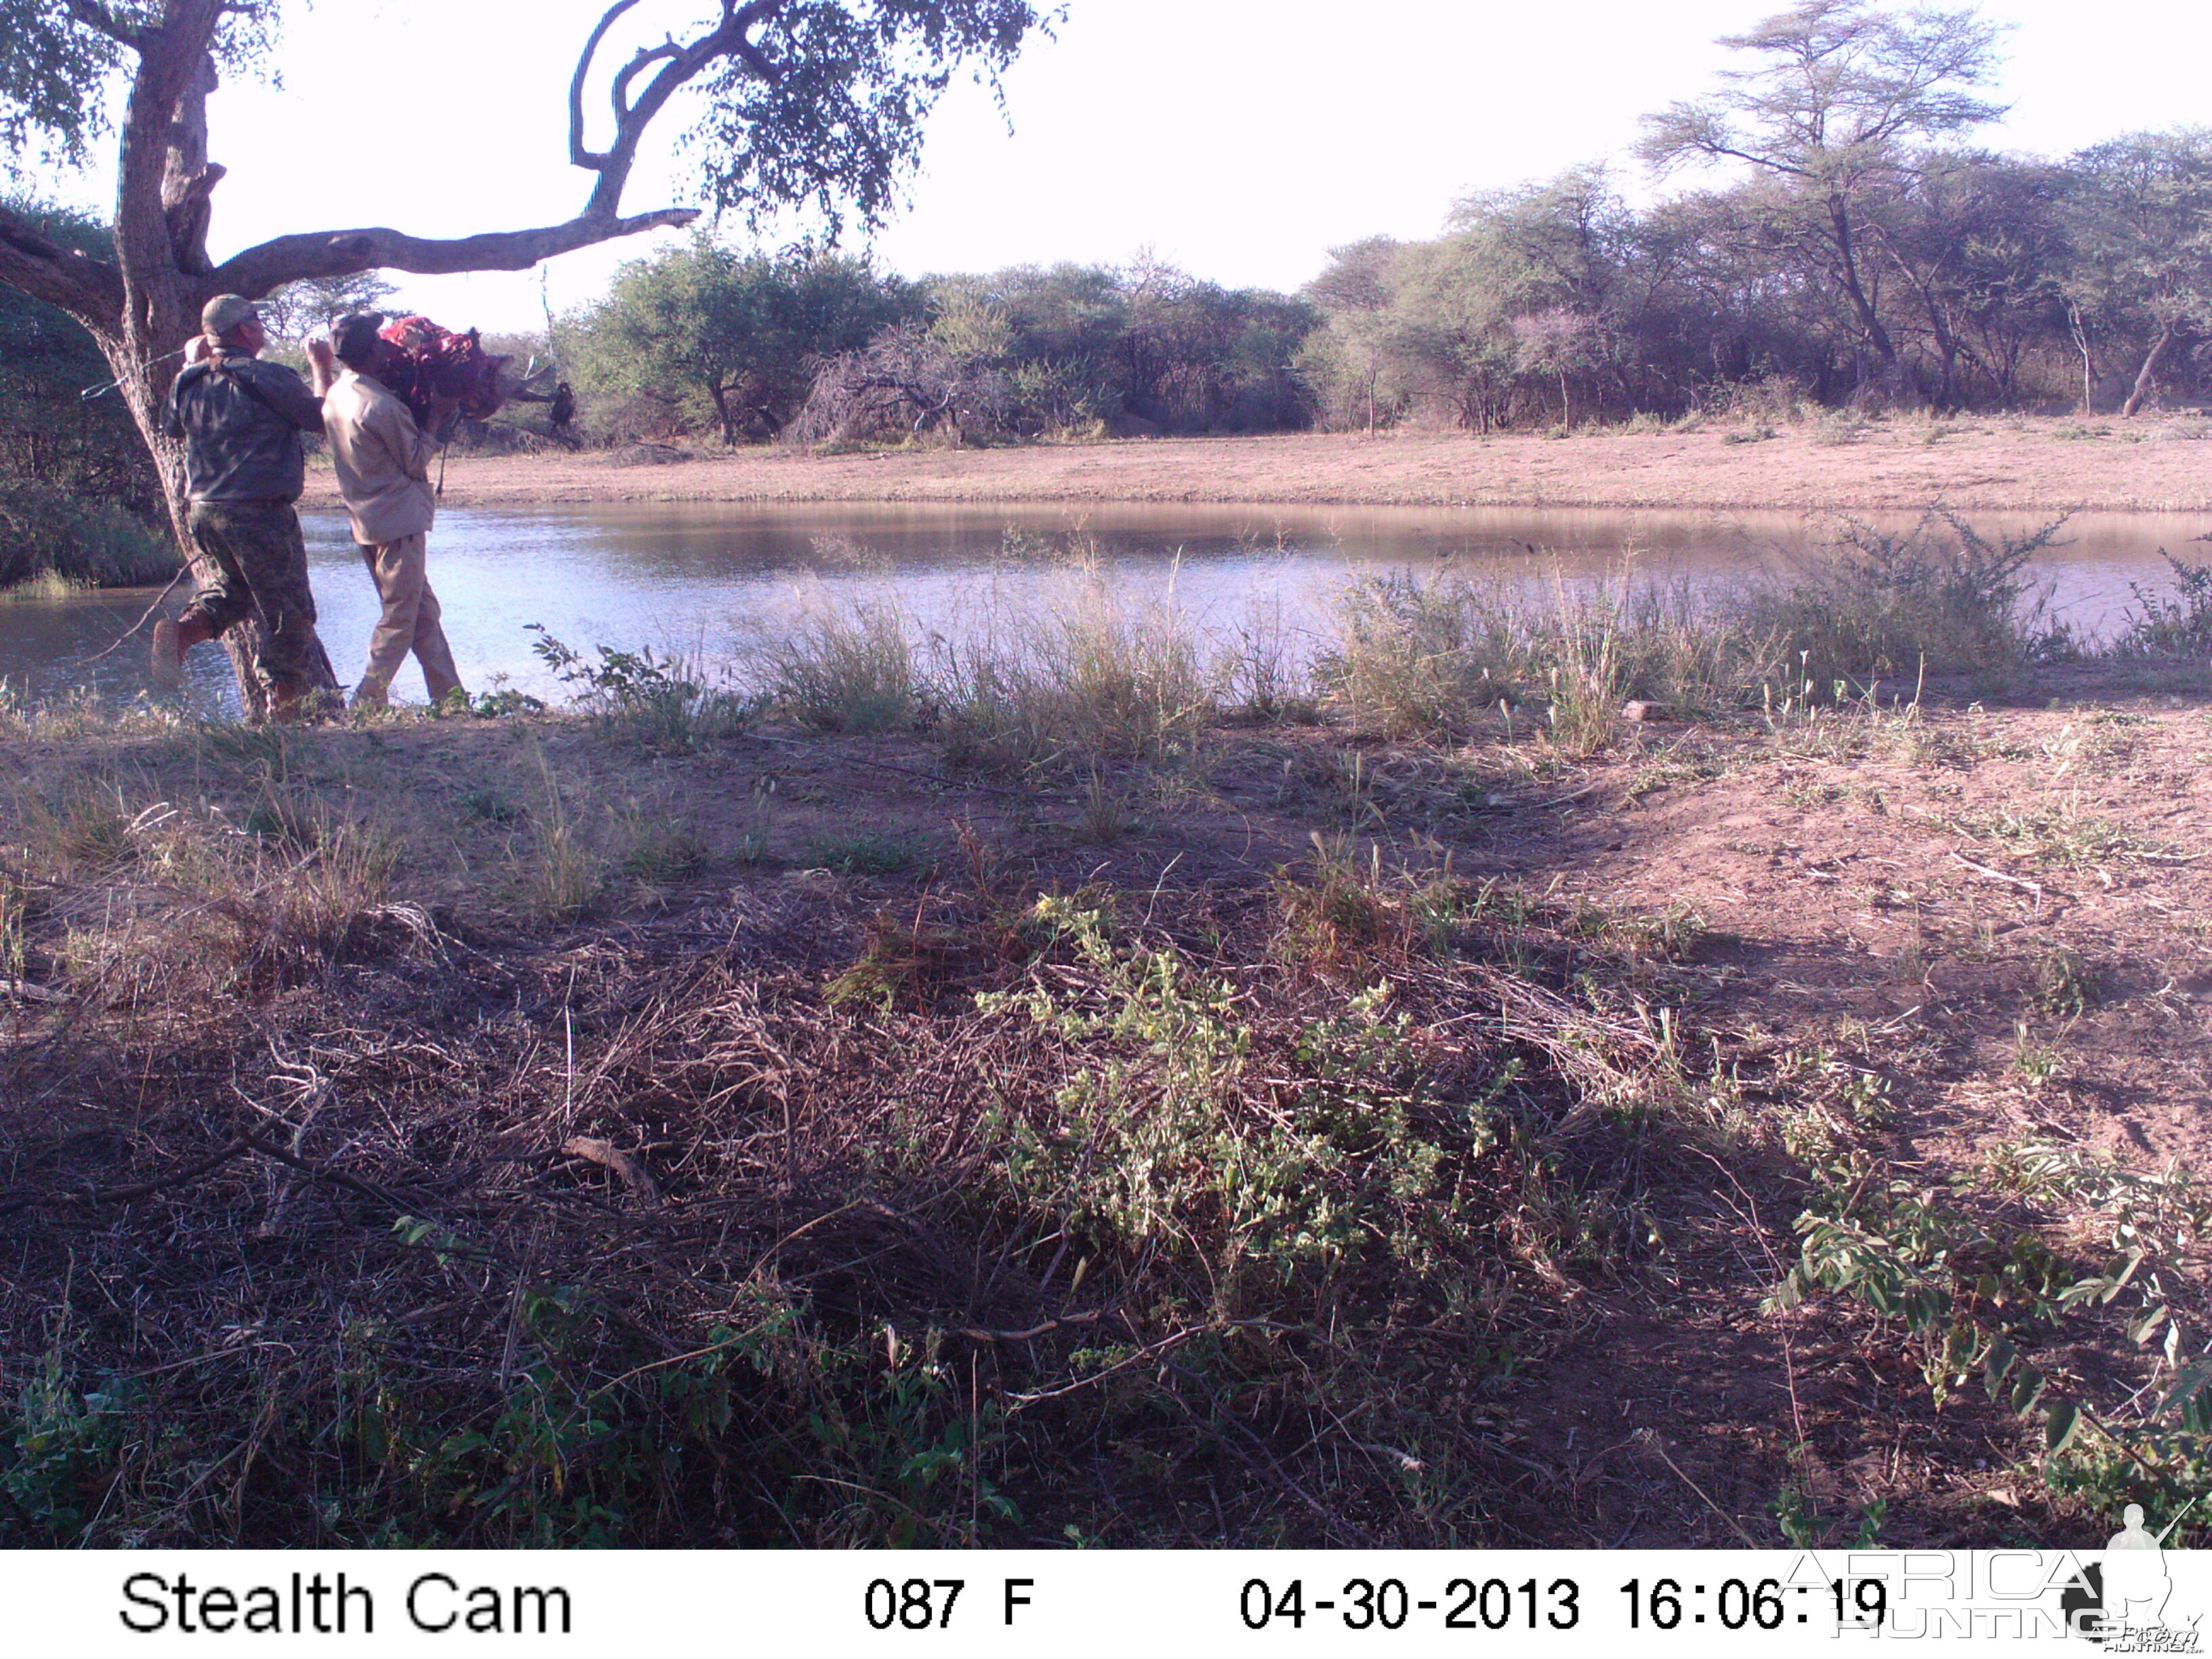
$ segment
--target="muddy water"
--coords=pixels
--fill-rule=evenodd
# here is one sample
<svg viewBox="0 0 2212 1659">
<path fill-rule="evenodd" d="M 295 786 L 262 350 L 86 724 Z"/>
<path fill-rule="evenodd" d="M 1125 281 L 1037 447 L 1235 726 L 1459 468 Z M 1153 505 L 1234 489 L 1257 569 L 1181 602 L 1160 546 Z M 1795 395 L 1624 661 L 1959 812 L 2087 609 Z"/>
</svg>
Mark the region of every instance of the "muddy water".
<svg viewBox="0 0 2212 1659">
<path fill-rule="evenodd" d="M 651 646 L 724 657 L 823 597 L 896 592 L 927 626 L 952 632 L 1054 591 L 1067 578 L 1050 552 L 1084 532 L 1117 587 L 1173 596 L 1209 628 L 1229 634 L 1259 617 L 1308 638 L 1323 623 L 1331 594 L 1355 574 L 1447 563 L 1533 584 L 1590 582 L 1619 572 L 1626 557 L 1644 573 L 1711 586 L 1814 559 L 1821 527 L 1796 515 L 1560 510 L 1316 508 L 1136 506 L 1073 509 L 867 506 L 608 505 L 479 511 L 449 506 L 432 541 L 432 574 L 459 665 L 472 689 L 497 680 L 544 696 L 558 690 L 531 651 L 533 623 L 574 645 Z M 86 594 L 56 602 L 0 601 L 0 680 L 40 702 L 87 689 L 125 702 L 147 689 L 142 643 L 98 656 L 147 609 L 150 592 Z M 2163 586 L 2162 547 L 2199 558 L 2209 525 L 2177 516 L 2085 515 L 2038 567 L 2058 611 L 2091 634 L 2115 627 L 2132 603 L 2130 583 Z M 358 677 L 377 606 L 339 515 L 313 514 L 306 523 L 322 633 L 343 681 Z M 235 703 L 222 653 L 204 647 L 191 661 L 187 702 L 210 714 Z M 1988 515 L 1984 532 L 2027 528 L 2027 519 Z M 403 699 L 422 695 L 411 663 L 394 690 Z"/>
</svg>

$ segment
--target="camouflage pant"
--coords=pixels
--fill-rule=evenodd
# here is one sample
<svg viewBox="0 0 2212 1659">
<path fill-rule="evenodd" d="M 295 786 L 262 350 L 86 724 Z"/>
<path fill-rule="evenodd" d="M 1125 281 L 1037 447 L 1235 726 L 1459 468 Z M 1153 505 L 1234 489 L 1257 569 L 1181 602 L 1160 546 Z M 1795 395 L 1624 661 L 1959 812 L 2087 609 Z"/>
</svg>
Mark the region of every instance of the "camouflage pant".
<svg viewBox="0 0 2212 1659">
<path fill-rule="evenodd" d="M 193 570 L 199 588 L 185 617 L 204 619 L 218 635 L 258 613 L 268 637 L 259 660 L 264 685 L 272 696 L 301 695 L 313 684 L 316 611 L 308 580 L 304 544 L 296 514 L 289 503 L 193 502 L 188 524 L 199 556 Z"/>
</svg>

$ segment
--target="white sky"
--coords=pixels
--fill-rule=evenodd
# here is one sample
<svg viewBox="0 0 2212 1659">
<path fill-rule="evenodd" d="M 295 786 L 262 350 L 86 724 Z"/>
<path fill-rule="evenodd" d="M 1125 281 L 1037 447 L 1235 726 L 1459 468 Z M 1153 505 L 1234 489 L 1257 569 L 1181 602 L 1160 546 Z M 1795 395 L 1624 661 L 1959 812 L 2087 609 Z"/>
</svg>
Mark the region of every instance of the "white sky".
<svg viewBox="0 0 2212 1659">
<path fill-rule="evenodd" d="M 1057 260 L 1122 263 L 1143 248 L 1220 283 L 1294 289 L 1319 271 L 1328 247 L 1371 234 L 1434 235 L 1454 198 L 1626 152 L 1642 113 L 1702 90 L 1725 57 L 1711 41 L 1781 8 L 1778 0 L 1073 0 L 1057 40 L 1036 41 L 1006 83 L 1012 133 L 984 94 L 962 85 L 937 113 L 912 205 L 874 244 L 880 262 L 909 275 Z M 582 204 L 589 179 L 566 164 L 566 92 L 574 58 L 603 0 L 327 0 L 290 24 L 280 56 L 284 87 L 228 86 L 211 104 L 212 156 L 233 170 L 216 197 L 216 257 L 268 236 L 311 228 L 385 222 L 421 235 L 450 235 L 565 220 Z M 1985 0 L 1984 15 L 2017 26 L 2002 91 L 2014 110 L 1984 142 L 2057 154 L 2128 131 L 2205 121 L 2203 67 L 2212 58 L 2212 7 L 2199 0 Z M 408 280 L 405 297 L 453 327 L 531 328 L 541 315 L 533 274 Z M 642 239 L 565 257 L 550 268 L 552 303 L 562 309 L 599 292 L 617 263 L 650 249 Z M 686 200 L 670 110 L 662 149 L 633 176 L 624 205 L 631 213 Z M 112 186 L 100 173 L 52 181 L 52 193 L 100 207 Z M 678 27 L 696 0 L 646 0 L 640 26 Z M 458 65 L 434 105 L 424 93 L 444 65 Z"/>
</svg>

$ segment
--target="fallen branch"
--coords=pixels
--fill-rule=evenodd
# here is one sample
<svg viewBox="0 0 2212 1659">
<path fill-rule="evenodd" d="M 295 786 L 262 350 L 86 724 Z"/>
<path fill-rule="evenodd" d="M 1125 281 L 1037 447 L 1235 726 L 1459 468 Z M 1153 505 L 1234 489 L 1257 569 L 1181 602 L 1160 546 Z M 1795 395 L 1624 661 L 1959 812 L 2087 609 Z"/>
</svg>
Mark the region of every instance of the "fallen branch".
<svg viewBox="0 0 2212 1659">
<path fill-rule="evenodd" d="M 0 1205 L 0 1218 L 28 1209 L 67 1203 L 111 1205 L 125 1203 L 196 1181 L 254 1148 L 250 1139 L 242 1137 L 216 1153 L 168 1175 L 130 1188 L 23 1195 Z"/>
<path fill-rule="evenodd" d="M 654 1182 L 637 1160 L 604 1140 L 584 1137 L 573 1137 L 560 1148 L 563 1154 L 584 1159 L 613 1172 L 632 1194 L 648 1206 L 659 1206 L 662 1197 Z"/>
<path fill-rule="evenodd" d="M 1018 1343 L 1036 1340 L 1060 1329 L 1093 1325 L 1106 1316 L 1107 1310 L 1049 1319 L 1040 1325 L 1021 1331 L 994 1331 L 966 1328 L 960 1328 L 957 1334 L 971 1340 L 990 1343 Z"/>
</svg>

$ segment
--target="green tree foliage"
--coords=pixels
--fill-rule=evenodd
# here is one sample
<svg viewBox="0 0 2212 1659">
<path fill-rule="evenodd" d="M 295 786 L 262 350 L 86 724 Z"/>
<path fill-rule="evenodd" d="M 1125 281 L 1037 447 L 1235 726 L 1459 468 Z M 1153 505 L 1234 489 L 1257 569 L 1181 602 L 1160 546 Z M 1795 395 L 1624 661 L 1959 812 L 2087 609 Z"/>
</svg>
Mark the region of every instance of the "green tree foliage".
<svg viewBox="0 0 2212 1659">
<path fill-rule="evenodd" d="M 108 380 L 112 374 L 91 336 L 64 312 L 0 287 L 0 586 L 48 571 L 75 580 L 141 580 L 173 568 L 145 524 L 161 513 L 161 491 L 145 449 L 118 398 L 83 397 Z M 91 251 L 103 245 L 102 228 L 84 216 L 18 199 L 8 205 L 22 220 L 59 243 Z"/>
<path fill-rule="evenodd" d="M 261 303 L 261 313 L 273 339 L 288 343 L 300 342 L 338 318 L 355 313 L 383 311 L 398 290 L 396 286 L 373 271 L 341 276 L 303 279 L 278 289 Z"/>
<path fill-rule="evenodd" d="M 863 259 L 799 249 L 778 255 L 733 251 L 702 236 L 622 270 L 607 296 L 575 322 L 574 379 L 594 419 L 628 426 L 695 427 L 710 417 L 726 443 L 733 445 L 750 431 L 773 437 L 782 430 L 806 400 L 817 359 L 860 349 L 879 332 L 921 313 L 921 296 L 914 285 L 878 273 Z"/>
<path fill-rule="evenodd" d="M 1309 303 L 1260 289 L 1229 290 L 1149 259 L 1125 270 L 1086 266 L 1019 267 L 987 275 L 933 277 L 927 284 L 927 327 L 902 329 L 822 366 L 805 428 L 811 436 L 878 436 L 948 424 L 964 435 L 1052 436 L 1277 430 L 1307 424 L 1311 405 L 1295 360 L 1320 318 Z"/>
<path fill-rule="evenodd" d="M 1401 416 L 1425 404 L 1444 410 L 1459 424 L 1488 431 L 1540 383 L 1551 388 L 1561 419 L 1571 422 L 1579 383 L 1588 403 L 1601 404 L 1626 389 L 1625 334 L 1640 302 L 1632 276 L 1644 258 L 1636 220 L 1620 202 L 1602 169 L 1577 169 L 1547 185 L 1468 198 L 1454 211 L 1447 237 L 1428 244 L 1362 243 L 1340 251 L 1305 295 L 1326 316 L 1325 328 L 1304 355 L 1307 372 L 1337 387 L 1324 398 L 1341 420 Z"/>
<path fill-rule="evenodd" d="M 2195 129 L 2170 133 L 2130 135 L 2077 155 L 2067 181 L 2064 216 L 2072 247 L 2062 281 L 2077 316 L 2089 318 L 2107 335 L 2132 337 L 2142 358 L 2123 412 L 2136 414 L 2161 380 L 2212 334 L 2212 130 Z"/>
<path fill-rule="evenodd" d="M 1898 13 L 1866 0 L 1808 0 L 1722 44 L 1751 59 L 1753 66 L 1726 71 L 1720 91 L 1648 117 L 1641 155 L 1660 170 L 1692 163 L 1722 164 L 1747 173 L 1778 236 L 1793 237 L 1817 253 L 1827 283 L 1847 302 L 1867 349 L 1882 370 L 1893 368 L 1899 354 L 1880 308 L 1865 243 L 1869 223 L 1909 182 L 1917 149 L 1993 120 L 2004 110 L 1977 93 L 1994 76 L 2000 31 L 1969 9 Z"/>
<path fill-rule="evenodd" d="M 1048 22 L 1048 11 L 1024 0 L 782 0 L 740 7 L 726 0 L 725 16 L 750 15 L 759 19 L 750 48 L 721 56 L 699 86 L 704 109 L 691 131 L 704 188 L 717 210 L 738 210 L 757 226 L 765 210 L 810 203 L 835 230 L 849 208 L 863 224 L 879 225 L 897 204 L 902 180 L 920 155 L 924 122 L 961 68 L 976 65 L 988 80 L 1012 61 L 1030 33 Z"/>
<path fill-rule="evenodd" d="M 1599 168 L 1576 169 L 1547 184 L 1469 198 L 1434 242 L 1367 241 L 1340 249 L 1304 295 L 1323 319 L 1298 358 L 1324 419 L 1345 427 L 1426 418 L 1486 431 L 1497 424 L 1685 411 L 1754 398 L 1772 408 L 1869 398 L 1953 410 L 1977 404 L 2142 407 L 2202 392 L 2212 324 L 2212 133 L 2130 136 L 2057 163 L 1965 148 L 1959 137 L 2002 112 L 1981 93 L 1994 69 L 2000 32 L 1968 9 L 1902 9 L 1867 0 L 1810 0 L 1723 43 L 1741 56 L 1711 97 L 1675 104 L 1649 120 L 1640 153 L 1659 174 L 1703 163 L 1702 185 L 1634 211 Z"/>
<path fill-rule="evenodd" d="M 78 26 L 56 0 L 0 0 L 0 147 L 9 171 L 19 171 L 26 155 L 50 163 L 76 165 L 87 160 L 88 143 L 102 133 L 107 123 L 98 90 L 121 61 L 121 47 L 106 33 Z"/>
</svg>

